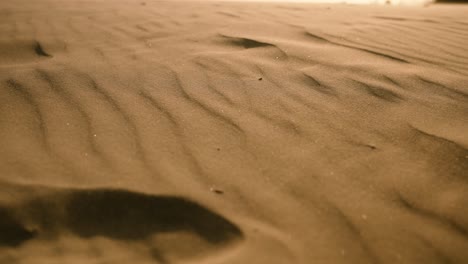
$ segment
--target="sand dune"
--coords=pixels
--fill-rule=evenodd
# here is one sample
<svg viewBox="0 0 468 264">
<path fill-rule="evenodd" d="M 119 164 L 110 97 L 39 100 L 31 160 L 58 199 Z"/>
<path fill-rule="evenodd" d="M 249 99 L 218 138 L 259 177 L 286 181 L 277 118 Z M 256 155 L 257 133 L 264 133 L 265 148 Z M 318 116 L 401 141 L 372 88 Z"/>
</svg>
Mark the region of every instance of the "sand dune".
<svg viewBox="0 0 468 264">
<path fill-rule="evenodd" d="M 466 263 L 468 256 L 468 47 L 468 7 L 460 5 L 433 5 L 429 7 L 404 7 L 321 5 L 302 3 L 204 2 L 105 0 L 21 0 L 0 2 L 0 207 L 0 263 L 256 263 Z"/>
</svg>

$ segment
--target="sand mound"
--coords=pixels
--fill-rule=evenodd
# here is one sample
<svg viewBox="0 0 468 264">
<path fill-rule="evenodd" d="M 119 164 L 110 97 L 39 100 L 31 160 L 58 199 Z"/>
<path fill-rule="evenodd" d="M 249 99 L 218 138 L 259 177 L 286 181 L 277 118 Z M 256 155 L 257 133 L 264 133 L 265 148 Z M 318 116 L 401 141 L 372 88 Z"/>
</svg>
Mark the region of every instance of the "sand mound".
<svg viewBox="0 0 468 264">
<path fill-rule="evenodd" d="M 4 41 L 0 41 L 0 56 L 2 57 L 2 61 L 0 62 L 0 66 L 15 64 L 31 63 L 40 61 L 40 60 L 53 57 L 47 53 L 39 42 L 35 41 L 12 41 L 8 42 Z"/>
</svg>

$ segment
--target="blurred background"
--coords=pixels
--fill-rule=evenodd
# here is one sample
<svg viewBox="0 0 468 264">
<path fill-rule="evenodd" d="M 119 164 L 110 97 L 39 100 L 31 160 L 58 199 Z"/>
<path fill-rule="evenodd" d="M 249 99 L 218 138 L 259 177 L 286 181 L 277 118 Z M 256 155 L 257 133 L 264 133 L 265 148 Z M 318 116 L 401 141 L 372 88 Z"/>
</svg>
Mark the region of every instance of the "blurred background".
<svg viewBox="0 0 468 264">
<path fill-rule="evenodd" d="M 424 6 L 435 3 L 468 3 L 468 0 L 290 0 L 290 2 L 304 2 L 321 3 L 354 4 L 377 4 L 384 5 L 405 6 Z M 283 0 L 255 0 L 258 1 L 285 1 Z"/>
</svg>

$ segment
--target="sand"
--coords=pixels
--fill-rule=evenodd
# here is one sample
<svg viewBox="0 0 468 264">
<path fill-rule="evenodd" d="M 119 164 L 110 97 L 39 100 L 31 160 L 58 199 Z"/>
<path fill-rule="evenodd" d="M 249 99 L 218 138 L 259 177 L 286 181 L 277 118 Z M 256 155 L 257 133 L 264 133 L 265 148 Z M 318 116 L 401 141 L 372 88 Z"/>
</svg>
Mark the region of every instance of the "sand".
<svg viewBox="0 0 468 264">
<path fill-rule="evenodd" d="M 166 2 L 142 0 L 6 0 L 0 2 L 0 264 L 151 263 L 267 264 L 355 263 L 468 263 L 468 15 L 468 5 L 432 5 L 428 7 L 400 7 L 239 2 Z"/>
</svg>

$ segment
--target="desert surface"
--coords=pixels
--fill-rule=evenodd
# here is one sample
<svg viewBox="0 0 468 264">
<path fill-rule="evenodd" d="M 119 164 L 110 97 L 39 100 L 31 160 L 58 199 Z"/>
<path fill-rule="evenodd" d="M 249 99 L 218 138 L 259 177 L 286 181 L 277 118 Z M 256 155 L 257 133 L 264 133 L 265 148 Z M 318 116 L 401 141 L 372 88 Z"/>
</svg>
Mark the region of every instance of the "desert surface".
<svg viewBox="0 0 468 264">
<path fill-rule="evenodd" d="M 468 5 L 395 6 L 261 2 L 114 0 L 4 0 L 0 2 L 0 264 L 119 264 L 136 263 L 267 264 L 468 263 Z"/>
</svg>

